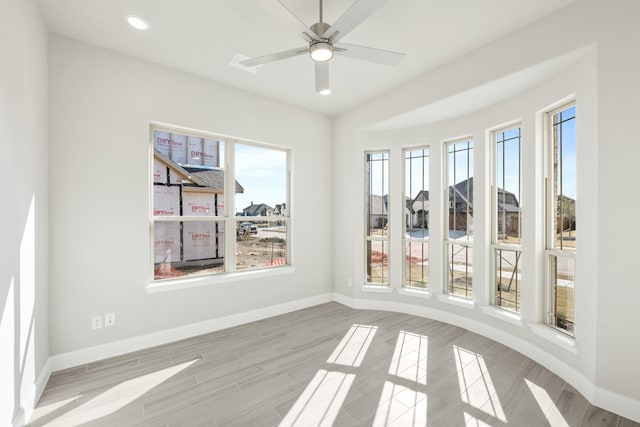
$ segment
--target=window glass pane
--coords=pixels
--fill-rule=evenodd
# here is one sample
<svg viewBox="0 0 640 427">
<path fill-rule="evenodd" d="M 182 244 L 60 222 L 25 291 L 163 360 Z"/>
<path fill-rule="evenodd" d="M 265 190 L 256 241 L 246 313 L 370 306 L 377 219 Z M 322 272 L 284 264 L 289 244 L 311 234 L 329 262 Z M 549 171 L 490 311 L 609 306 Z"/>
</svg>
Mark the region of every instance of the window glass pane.
<svg viewBox="0 0 640 427">
<path fill-rule="evenodd" d="M 472 268 L 473 264 L 471 247 L 449 243 L 447 246 L 447 251 L 448 289 L 448 293 L 454 295 L 468 298 L 472 298 Z"/>
<path fill-rule="evenodd" d="M 429 262 L 429 246 L 428 242 L 423 242 L 411 240 L 407 240 L 405 243 L 406 250 L 405 263 L 405 281 L 404 286 L 418 288 L 428 288 Z"/>
<path fill-rule="evenodd" d="M 240 219 L 236 219 L 236 271 L 244 270 L 275 267 L 289 264 L 287 256 L 288 230 L 288 222 L 284 219 L 265 219 L 263 220 L 244 221 Z"/>
<path fill-rule="evenodd" d="M 367 236 L 388 236 L 388 187 L 389 155 L 385 151 L 378 153 L 368 153 L 366 161 L 366 212 Z"/>
<path fill-rule="evenodd" d="M 383 240 L 366 240 L 367 272 L 367 283 L 373 284 L 386 285 L 389 283 L 388 260 L 388 242 Z"/>
<path fill-rule="evenodd" d="M 496 189 L 494 211 L 497 229 L 496 243 L 502 243 L 521 244 L 521 208 L 520 204 L 521 196 L 521 144 L 520 127 L 496 134 L 496 157 L 495 161 L 496 181 Z"/>
<path fill-rule="evenodd" d="M 551 268 L 552 296 L 553 305 L 552 320 L 552 324 L 558 328 L 563 330 L 570 334 L 574 333 L 575 316 L 574 297 L 575 273 L 575 259 L 567 257 L 559 257 L 550 255 L 549 263 Z"/>
<path fill-rule="evenodd" d="M 154 226 L 154 280 L 208 274 L 224 272 L 224 221 L 155 221 Z"/>
<path fill-rule="evenodd" d="M 288 176 L 287 151 L 241 144 L 235 144 L 235 171 L 236 177 L 235 214 L 239 216 L 274 216 L 279 207 L 286 206 Z M 280 207 L 279 212 L 285 211 Z"/>
<path fill-rule="evenodd" d="M 555 206 L 553 211 L 554 221 L 554 231 L 555 237 L 552 247 L 558 250 L 574 252 L 576 248 L 576 222 L 577 180 L 576 170 L 577 166 L 576 149 L 575 106 L 553 115 L 553 188 L 553 202 Z"/>
<path fill-rule="evenodd" d="M 153 216 L 181 216 L 181 205 L 180 201 L 181 189 L 180 185 L 162 185 L 154 184 L 153 205 Z"/>
<path fill-rule="evenodd" d="M 405 182 L 404 219 L 406 230 L 404 236 L 405 257 L 404 274 L 405 282 L 402 286 L 428 289 L 428 259 L 429 245 L 428 241 L 429 231 L 429 149 L 425 147 L 405 151 L 405 162 L 404 166 Z"/>
<path fill-rule="evenodd" d="M 495 257 L 496 279 L 496 285 L 495 304 L 502 308 L 517 312 L 520 312 L 521 272 L 520 258 L 521 252 L 517 250 L 511 250 L 495 249 L 494 253 Z"/>
<path fill-rule="evenodd" d="M 452 143 L 448 144 L 447 166 L 448 176 L 447 180 L 448 190 L 448 239 L 458 239 L 471 240 L 473 233 L 473 141 L 463 141 L 465 142 Z"/>
<path fill-rule="evenodd" d="M 425 149 L 406 151 L 405 156 L 405 194 L 407 198 L 405 201 L 405 221 L 407 232 L 410 237 L 423 239 L 428 237 L 429 203 L 429 148 Z"/>
</svg>

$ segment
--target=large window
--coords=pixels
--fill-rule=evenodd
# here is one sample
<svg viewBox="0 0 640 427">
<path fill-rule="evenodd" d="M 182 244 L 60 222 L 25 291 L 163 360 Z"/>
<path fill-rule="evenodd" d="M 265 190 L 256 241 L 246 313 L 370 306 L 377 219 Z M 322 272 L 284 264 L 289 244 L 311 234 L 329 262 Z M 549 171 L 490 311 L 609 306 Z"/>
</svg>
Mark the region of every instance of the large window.
<svg viewBox="0 0 640 427">
<path fill-rule="evenodd" d="M 493 132 L 492 154 L 492 190 L 491 194 L 492 230 L 492 266 L 493 304 L 504 309 L 520 312 L 521 278 L 521 214 L 522 210 L 521 201 L 521 128 L 517 126 Z"/>
<path fill-rule="evenodd" d="M 404 195 L 403 202 L 405 231 L 403 240 L 405 252 L 404 275 L 403 285 L 406 287 L 428 289 L 429 265 L 429 213 L 430 209 L 429 192 L 429 147 L 404 149 L 404 177 Z"/>
<path fill-rule="evenodd" d="M 444 206 L 444 214 L 447 231 L 445 237 L 446 261 L 447 265 L 446 292 L 452 295 L 472 299 L 473 241 L 473 219 L 474 215 L 473 206 L 473 140 L 467 140 L 445 143 L 446 186 L 446 202 Z"/>
<path fill-rule="evenodd" d="M 289 176 L 289 151 L 226 140 L 210 134 L 166 128 L 152 127 L 152 151 L 151 240 L 153 247 L 152 267 L 154 280 L 159 280 L 200 275 L 206 275 L 258 268 L 266 268 L 288 264 L 289 205 L 288 200 Z M 235 239 L 224 238 L 235 235 Z"/>
<path fill-rule="evenodd" d="M 575 281 L 577 180 L 576 137 L 576 106 L 572 103 L 547 113 L 547 134 L 546 155 L 547 159 L 546 190 L 546 270 L 547 296 L 546 302 L 547 314 L 546 323 L 573 336 L 575 328 L 575 307 L 574 303 Z"/>
<path fill-rule="evenodd" d="M 368 284 L 389 285 L 389 265 L 388 261 L 389 247 L 389 233 L 388 226 L 389 216 L 388 212 L 389 152 L 384 151 L 380 152 L 366 152 L 365 203 L 365 216 L 366 230 L 365 234 L 366 272 L 366 280 Z"/>
</svg>

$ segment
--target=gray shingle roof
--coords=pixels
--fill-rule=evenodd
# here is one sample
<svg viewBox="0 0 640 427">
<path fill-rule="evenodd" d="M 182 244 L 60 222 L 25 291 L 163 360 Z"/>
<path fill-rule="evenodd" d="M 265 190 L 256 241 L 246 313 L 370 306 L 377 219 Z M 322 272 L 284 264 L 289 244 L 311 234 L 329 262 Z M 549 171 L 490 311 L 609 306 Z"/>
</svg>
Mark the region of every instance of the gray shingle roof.
<svg viewBox="0 0 640 427">
<path fill-rule="evenodd" d="M 201 182 L 203 186 L 210 187 L 217 189 L 224 190 L 224 170 L 219 169 L 205 170 L 200 170 L 196 171 L 191 168 L 185 168 L 191 171 L 191 175 L 196 178 Z M 241 193 L 245 192 L 243 188 L 236 179 L 235 184 L 235 193 Z"/>
<path fill-rule="evenodd" d="M 224 192 L 224 169 L 206 169 L 194 167 L 188 167 L 182 166 L 169 158 L 156 149 L 154 149 L 154 155 L 159 159 L 178 171 L 198 186 L 211 188 Z M 236 179 L 235 184 L 235 193 L 245 193 L 243 188 Z"/>
<path fill-rule="evenodd" d="M 266 215 L 268 210 L 274 210 L 271 207 L 263 203 L 259 203 L 261 204 L 253 204 L 243 209 L 243 213 L 247 216 L 261 216 L 263 213 L 263 211 Z"/>
</svg>

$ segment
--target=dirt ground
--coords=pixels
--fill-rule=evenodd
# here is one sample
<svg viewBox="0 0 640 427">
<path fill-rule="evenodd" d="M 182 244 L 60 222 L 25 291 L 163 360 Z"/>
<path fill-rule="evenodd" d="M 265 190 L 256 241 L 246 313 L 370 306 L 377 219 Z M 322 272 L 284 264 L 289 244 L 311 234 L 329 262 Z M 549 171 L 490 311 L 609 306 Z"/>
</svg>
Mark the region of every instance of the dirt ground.
<svg viewBox="0 0 640 427">
<path fill-rule="evenodd" d="M 278 237 L 272 237 L 260 238 L 254 235 L 242 235 L 237 238 L 236 266 L 236 270 L 241 270 L 286 264 L 286 240 Z"/>
</svg>

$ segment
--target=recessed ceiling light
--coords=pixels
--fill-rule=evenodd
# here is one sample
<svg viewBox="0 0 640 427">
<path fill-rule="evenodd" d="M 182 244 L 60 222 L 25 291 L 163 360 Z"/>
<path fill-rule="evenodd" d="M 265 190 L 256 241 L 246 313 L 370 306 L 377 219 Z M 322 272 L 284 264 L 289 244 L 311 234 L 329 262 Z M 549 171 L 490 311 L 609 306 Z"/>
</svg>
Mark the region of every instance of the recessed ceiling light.
<svg viewBox="0 0 640 427">
<path fill-rule="evenodd" d="M 134 15 L 128 15 L 127 14 L 126 19 L 129 25 L 136 29 L 144 31 L 148 30 L 150 28 L 150 24 L 145 20 L 144 19 Z"/>
<path fill-rule="evenodd" d="M 318 92 L 318 93 L 325 96 L 330 94 L 331 92 L 331 90 L 329 89 L 325 89 Z"/>
</svg>

